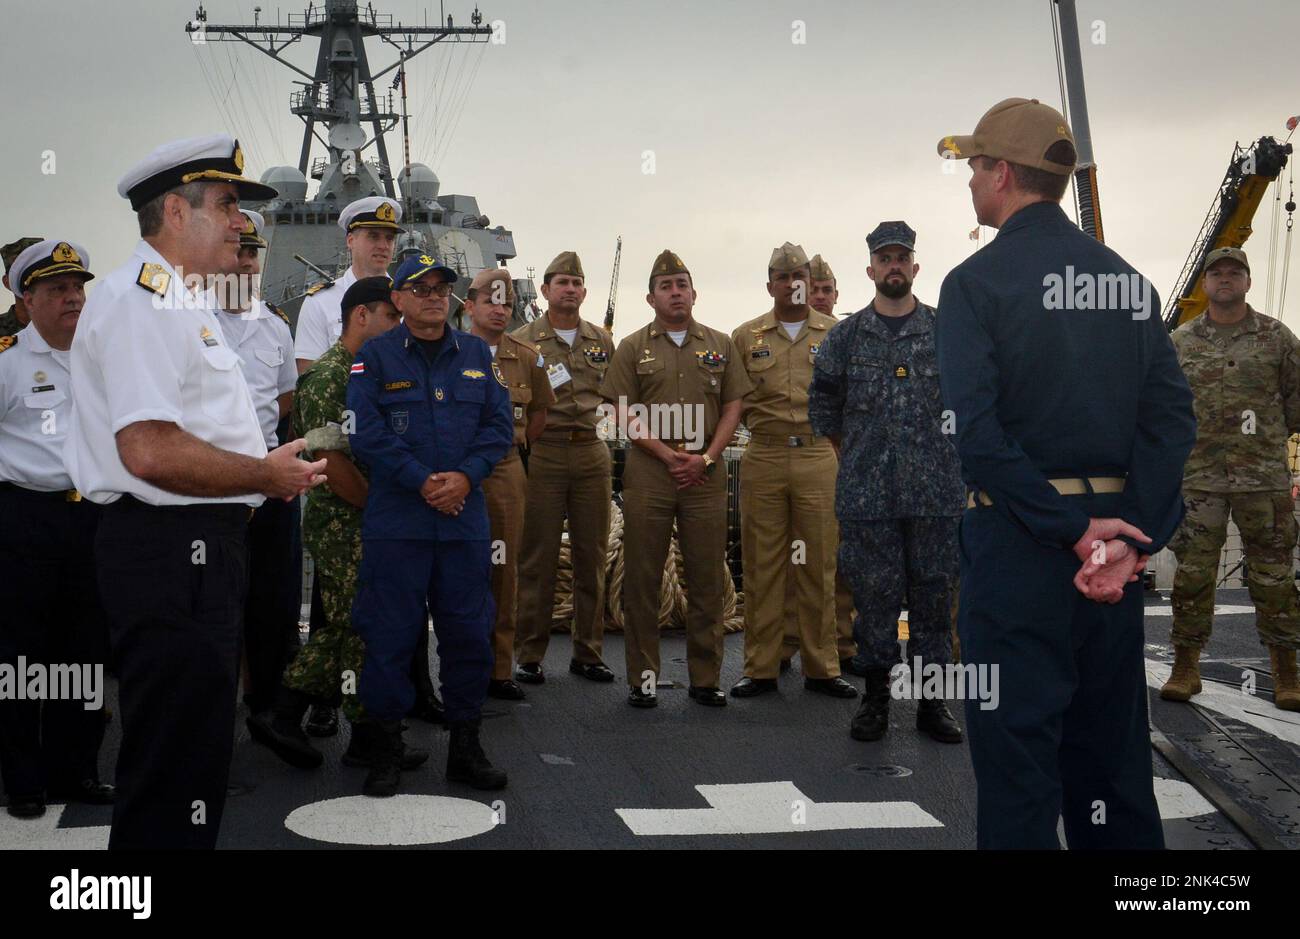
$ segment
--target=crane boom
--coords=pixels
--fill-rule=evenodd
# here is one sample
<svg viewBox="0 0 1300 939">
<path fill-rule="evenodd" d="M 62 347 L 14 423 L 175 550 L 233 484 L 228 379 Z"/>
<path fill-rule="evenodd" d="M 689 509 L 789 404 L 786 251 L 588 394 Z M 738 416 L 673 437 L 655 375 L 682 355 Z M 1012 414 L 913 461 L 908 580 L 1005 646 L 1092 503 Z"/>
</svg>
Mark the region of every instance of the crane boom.
<svg viewBox="0 0 1300 939">
<path fill-rule="evenodd" d="M 1246 149 L 1236 145 L 1226 174 L 1173 290 L 1168 297 L 1163 315 L 1170 332 L 1205 311 L 1207 301 L 1200 274 L 1206 255 L 1213 249 L 1226 246 L 1240 248 L 1252 233 L 1252 221 L 1269 185 L 1281 174 L 1293 149 L 1291 143 L 1278 143 L 1273 137 L 1264 136 Z"/>
<path fill-rule="evenodd" d="M 620 235 L 617 239 L 610 289 L 604 321 L 604 328 L 612 331 L 614 319 L 621 256 L 622 240 Z"/>
</svg>

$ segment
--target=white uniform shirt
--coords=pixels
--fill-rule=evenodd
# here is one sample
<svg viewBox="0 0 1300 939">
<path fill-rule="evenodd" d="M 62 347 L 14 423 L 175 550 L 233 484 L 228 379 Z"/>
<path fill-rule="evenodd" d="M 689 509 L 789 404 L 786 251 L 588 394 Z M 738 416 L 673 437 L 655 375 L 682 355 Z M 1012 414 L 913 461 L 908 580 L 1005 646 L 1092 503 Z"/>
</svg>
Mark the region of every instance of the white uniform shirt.
<svg viewBox="0 0 1300 939">
<path fill-rule="evenodd" d="M 250 391 L 267 448 L 274 449 L 278 444 L 276 429 L 279 422 L 278 396 L 295 389 L 297 378 L 293 340 L 287 323 L 269 309 L 262 300 L 256 300 L 248 313 L 233 315 L 224 311 L 218 314 L 227 343 L 239 355 L 245 378 Z"/>
<path fill-rule="evenodd" d="M 70 352 L 51 349 L 35 325 L 17 334 L 15 344 L 0 353 L 0 479 L 30 489 L 42 491 L 60 491 L 75 488 L 63 465 L 63 447 L 69 424 L 72 391 L 69 373 Z"/>
<path fill-rule="evenodd" d="M 222 316 L 211 293 L 190 294 L 172 267 L 153 247 L 141 240 L 130 260 L 104 277 L 89 296 L 81 315 L 71 351 L 73 406 L 63 461 L 81 495 L 103 505 L 115 501 L 124 493 L 150 504 L 243 503 L 255 506 L 264 501 L 260 493 L 216 498 L 181 495 L 160 489 L 131 474 L 120 461 L 115 434 L 128 425 L 143 421 L 166 421 L 220 449 L 262 459 L 268 452 L 238 355 L 227 345 L 217 316 Z M 171 279 L 162 296 L 138 284 L 144 264 L 154 264 Z"/>
<path fill-rule="evenodd" d="M 332 285 L 304 298 L 298 317 L 295 341 L 295 358 L 315 361 L 337 342 L 342 333 L 341 306 L 345 291 L 358 279 L 350 266 L 345 274 Z"/>
</svg>

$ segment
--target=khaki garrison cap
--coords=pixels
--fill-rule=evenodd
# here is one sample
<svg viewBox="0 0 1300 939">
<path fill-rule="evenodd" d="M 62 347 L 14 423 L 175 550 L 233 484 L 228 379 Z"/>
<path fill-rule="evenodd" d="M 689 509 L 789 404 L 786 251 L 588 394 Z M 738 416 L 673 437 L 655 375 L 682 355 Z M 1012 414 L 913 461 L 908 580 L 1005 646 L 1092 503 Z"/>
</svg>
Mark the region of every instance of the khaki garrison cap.
<svg viewBox="0 0 1300 939">
<path fill-rule="evenodd" d="M 786 241 L 783 245 L 773 250 L 768 266 L 769 271 L 790 272 L 809 265 L 807 254 L 802 247 Z"/>
<path fill-rule="evenodd" d="M 1243 266 L 1249 274 L 1250 269 L 1246 253 L 1239 248 L 1224 246 L 1213 250 L 1208 253 L 1202 267 L 1202 271 L 1208 270 L 1211 265 L 1218 261 L 1226 258 L 1235 261 Z"/>
<path fill-rule="evenodd" d="M 649 278 L 648 285 L 649 291 L 653 292 L 655 278 L 659 276 L 672 275 L 684 273 L 689 276 L 690 272 L 678 256 L 670 250 L 666 249 L 655 259 Z"/>
<path fill-rule="evenodd" d="M 544 272 L 544 279 L 560 274 L 585 278 L 580 259 L 576 252 L 570 251 L 565 251 L 556 256 Z"/>
<path fill-rule="evenodd" d="M 810 272 L 812 280 L 817 281 L 835 281 L 835 276 L 829 264 L 818 254 L 813 257 L 810 262 Z"/>
<path fill-rule="evenodd" d="M 479 272 L 474 278 L 469 289 L 474 299 L 491 303 L 496 302 L 493 298 L 495 288 L 491 286 L 499 282 L 504 284 L 504 291 L 498 295 L 504 298 L 500 302 L 507 306 L 513 306 L 515 299 L 513 280 L 509 271 L 503 268 L 489 268 Z"/>
<path fill-rule="evenodd" d="M 996 104 L 982 116 L 970 136 L 945 136 L 937 145 L 938 154 L 948 159 L 969 159 L 976 156 L 985 156 L 1018 164 L 1060 175 L 1068 175 L 1075 170 L 1075 165 L 1058 163 L 1046 159 L 1046 153 L 1057 142 L 1066 141 L 1075 146 L 1074 137 L 1065 119 L 1059 112 L 1035 99 L 1009 98 Z"/>
</svg>

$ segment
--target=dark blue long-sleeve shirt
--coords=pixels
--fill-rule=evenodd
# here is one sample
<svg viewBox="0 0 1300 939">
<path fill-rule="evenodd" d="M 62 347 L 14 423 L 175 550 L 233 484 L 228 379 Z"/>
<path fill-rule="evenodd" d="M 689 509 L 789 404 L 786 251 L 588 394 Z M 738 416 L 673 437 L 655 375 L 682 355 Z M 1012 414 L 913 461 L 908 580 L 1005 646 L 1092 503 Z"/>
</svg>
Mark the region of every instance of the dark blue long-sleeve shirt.
<svg viewBox="0 0 1300 939">
<path fill-rule="evenodd" d="M 1081 537 L 1089 522 L 1077 499 L 1060 495 L 1046 480 L 1060 477 L 1127 476 L 1119 514 L 1154 539 L 1151 545 L 1134 544 L 1146 552 L 1158 551 L 1172 535 L 1182 517 L 1182 469 L 1196 437 L 1192 397 L 1160 315 L 1160 302 L 1150 284 L 1115 252 L 1076 228 L 1056 203 L 1042 202 L 1024 207 L 1005 222 L 996 238 L 945 277 L 938 305 L 938 354 L 944 405 L 955 413 L 963 478 L 968 487 L 986 492 L 996 507 L 1043 544 L 1069 548 Z"/>
<path fill-rule="evenodd" d="M 481 483 L 512 446 L 513 424 L 508 391 L 495 366 L 489 346 L 477 337 L 449 328 L 431 363 L 404 323 L 364 344 L 353 362 L 347 393 L 347 406 L 354 420 L 351 441 L 353 455 L 370 469 L 370 483 L 362 524 L 362 538 L 412 539 L 442 541 L 490 539 L 490 530 Z M 427 505 L 419 491 L 431 473 L 464 472 L 472 487 L 458 516 L 446 515 Z"/>
</svg>

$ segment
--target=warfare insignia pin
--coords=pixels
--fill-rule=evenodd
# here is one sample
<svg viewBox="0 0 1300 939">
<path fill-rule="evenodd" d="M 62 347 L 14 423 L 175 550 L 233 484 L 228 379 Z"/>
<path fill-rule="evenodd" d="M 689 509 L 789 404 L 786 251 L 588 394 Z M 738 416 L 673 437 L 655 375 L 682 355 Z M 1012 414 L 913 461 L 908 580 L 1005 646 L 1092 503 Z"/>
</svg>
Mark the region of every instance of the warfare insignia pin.
<svg viewBox="0 0 1300 939">
<path fill-rule="evenodd" d="M 462 369 L 462 376 L 471 379 L 482 379 L 486 377 L 485 373 L 480 370 L 474 369 Z"/>
</svg>

